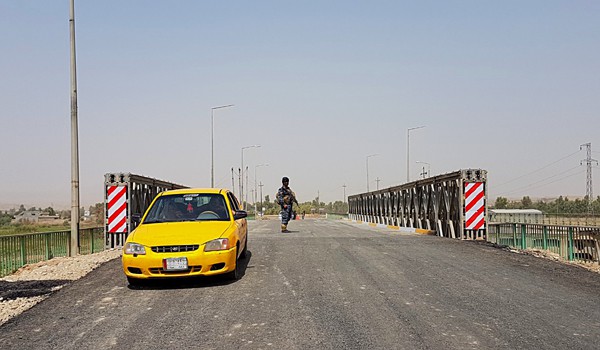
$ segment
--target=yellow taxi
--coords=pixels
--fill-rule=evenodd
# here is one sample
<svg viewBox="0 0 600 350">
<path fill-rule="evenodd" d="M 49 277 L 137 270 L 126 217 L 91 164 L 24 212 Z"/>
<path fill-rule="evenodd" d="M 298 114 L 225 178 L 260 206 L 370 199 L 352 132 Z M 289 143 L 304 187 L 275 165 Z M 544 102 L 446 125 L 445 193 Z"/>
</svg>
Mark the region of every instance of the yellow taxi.
<svg viewBox="0 0 600 350">
<path fill-rule="evenodd" d="M 160 192 L 154 199 L 142 218 L 140 223 L 128 237 L 124 245 L 122 259 L 123 269 L 130 285 L 137 285 L 146 280 L 156 278 L 172 278 L 192 276 L 225 274 L 229 279 L 239 279 L 241 274 L 238 260 L 247 256 L 247 213 L 241 209 L 237 198 L 228 189 L 209 189 L 184 189 Z"/>
</svg>

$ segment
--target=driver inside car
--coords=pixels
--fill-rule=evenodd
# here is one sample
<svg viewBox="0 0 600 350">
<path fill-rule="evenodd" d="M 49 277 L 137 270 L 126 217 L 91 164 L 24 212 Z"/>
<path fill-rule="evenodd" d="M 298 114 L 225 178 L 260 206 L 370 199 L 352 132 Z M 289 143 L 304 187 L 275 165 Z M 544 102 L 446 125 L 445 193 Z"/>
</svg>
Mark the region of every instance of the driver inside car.
<svg viewBox="0 0 600 350">
<path fill-rule="evenodd" d="M 225 209 L 225 204 L 222 197 L 214 197 L 210 199 L 210 200 L 207 204 L 201 207 L 200 214 L 208 212 L 213 212 L 217 215 L 219 219 L 225 219 L 228 217 L 226 207 Z"/>
<path fill-rule="evenodd" d="M 176 203 L 170 202 L 172 203 L 168 203 L 165 209 L 165 218 L 168 220 L 180 220 L 184 218 L 184 214 L 182 212 L 178 207 Z"/>
</svg>

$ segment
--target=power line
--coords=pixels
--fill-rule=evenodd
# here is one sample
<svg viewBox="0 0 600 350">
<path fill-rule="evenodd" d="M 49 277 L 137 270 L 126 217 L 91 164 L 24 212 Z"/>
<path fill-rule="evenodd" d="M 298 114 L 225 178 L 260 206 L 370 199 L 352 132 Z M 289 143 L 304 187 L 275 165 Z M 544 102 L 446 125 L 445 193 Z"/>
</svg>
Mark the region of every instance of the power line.
<svg viewBox="0 0 600 350">
<path fill-rule="evenodd" d="M 515 181 L 532 174 L 536 173 L 549 167 L 563 160 L 571 157 L 575 155 L 581 151 L 582 150 L 577 151 L 557 160 L 540 168 L 528 173 L 522 175 L 513 179 L 498 185 L 495 186 L 497 187 L 501 187 L 507 184 Z"/>
<path fill-rule="evenodd" d="M 545 186 L 562 180 L 582 173 L 586 170 L 585 169 L 580 171 L 555 180 L 550 182 L 541 184 L 541 183 L 551 179 L 569 172 L 575 169 L 581 167 L 578 165 L 560 173 L 551 176 L 536 182 L 527 185 L 516 189 L 512 191 L 505 192 L 497 194 L 497 196 L 510 194 L 521 191 L 525 189 L 531 189 Z M 541 185 L 534 186 L 539 183 Z"/>
</svg>

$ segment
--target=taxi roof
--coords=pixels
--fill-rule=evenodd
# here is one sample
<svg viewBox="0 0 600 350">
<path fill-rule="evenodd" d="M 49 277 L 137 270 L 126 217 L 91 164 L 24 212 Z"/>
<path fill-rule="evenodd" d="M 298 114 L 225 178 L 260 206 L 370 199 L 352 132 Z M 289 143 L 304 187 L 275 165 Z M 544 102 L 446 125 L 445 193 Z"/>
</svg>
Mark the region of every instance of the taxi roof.
<svg viewBox="0 0 600 350">
<path fill-rule="evenodd" d="M 158 193 L 162 195 L 179 194 L 192 194 L 196 193 L 215 194 L 224 194 L 228 192 L 229 192 L 229 190 L 222 188 L 187 188 L 183 189 L 169 190 Z"/>
</svg>

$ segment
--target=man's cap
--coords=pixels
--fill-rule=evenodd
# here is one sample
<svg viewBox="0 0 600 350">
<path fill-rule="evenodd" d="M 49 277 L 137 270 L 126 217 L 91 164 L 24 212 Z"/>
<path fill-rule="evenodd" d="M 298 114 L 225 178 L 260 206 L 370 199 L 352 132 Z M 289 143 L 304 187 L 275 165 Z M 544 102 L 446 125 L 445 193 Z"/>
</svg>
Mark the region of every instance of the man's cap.
<svg viewBox="0 0 600 350">
<path fill-rule="evenodd" d="M 289 178 L 287 177 L 283 177 L 282 180 L 282 182 L 289 182 Z"/>
</svg>

